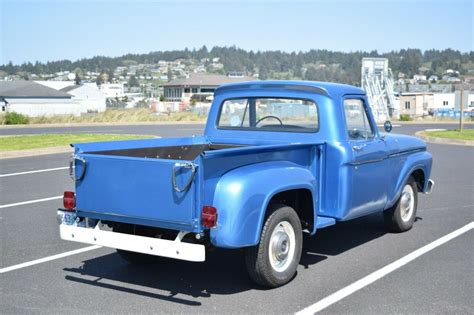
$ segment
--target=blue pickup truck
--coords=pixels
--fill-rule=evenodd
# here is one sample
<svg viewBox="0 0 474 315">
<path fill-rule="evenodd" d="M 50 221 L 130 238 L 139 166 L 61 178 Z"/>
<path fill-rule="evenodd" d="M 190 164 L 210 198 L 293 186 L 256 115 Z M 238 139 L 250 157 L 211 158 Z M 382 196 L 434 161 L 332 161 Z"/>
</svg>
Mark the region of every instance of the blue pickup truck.
<svg viewBox="0 0 474 315">
<path fill-rule="evenodd" d="M 415 222 L 418 192 L 429 193 L 434 185 L 430 177 L 432 158 L 423 141 L 414 137 L 388 134 L 392 126 L 387 121 L 385 133 L 379 133 L 363 90 L 353 86 L 329 83 L 288 81 L 257 81 L 220 86 L 215 92 L 204 135 L 195 137 L 73 144 L 75 151 L 71 160 L 71 175 L 75 182 L 75 192 L 64 192 L 64 207 L 58 210 L 61 239 L 116 248 L 121 257 L 132 263 L 139 263 L 159 256 L 198 262 L 204 261 L 208 247 L 244 249 L 246 264 L 250 278 L 258 284 L 269 287 L 282 286 L 294 277 L 302 252 L 303 232 L 314 236 L 319 229 L 376 212 L 383 212 L 386 226 L 392 232 L 408 231 Z"/>
</svg>

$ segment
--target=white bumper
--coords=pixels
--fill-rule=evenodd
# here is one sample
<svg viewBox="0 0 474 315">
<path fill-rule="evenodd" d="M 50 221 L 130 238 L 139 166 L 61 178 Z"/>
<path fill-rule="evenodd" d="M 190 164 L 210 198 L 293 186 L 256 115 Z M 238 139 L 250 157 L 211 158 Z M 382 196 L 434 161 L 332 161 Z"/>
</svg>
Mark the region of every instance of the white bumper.
<svg viewBox="0 0 474 315">
<path fill-rule="evenodd" d="M 93 228 L 80 227 L 71 225 L 60 224 L 60 235 L 61 239 L 65 240 L 102 246 L 135 252 L 178 259 L 183 260 L 199 262 L 205 261 L 205 245 L 193 244 L 181 242 L 183 234 L 182 233 L 173 241 L 133 235 L 101 230 L 97 227 Z"/>
</svg>

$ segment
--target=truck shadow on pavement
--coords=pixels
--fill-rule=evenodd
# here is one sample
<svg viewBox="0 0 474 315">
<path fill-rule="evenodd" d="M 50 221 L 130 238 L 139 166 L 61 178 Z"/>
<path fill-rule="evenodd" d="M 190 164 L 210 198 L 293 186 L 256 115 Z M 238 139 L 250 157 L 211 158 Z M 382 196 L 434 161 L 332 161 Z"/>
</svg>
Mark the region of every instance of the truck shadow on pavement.
<svg viewBox="0 0 474 315">
<path fill-rule="evenodd" d="M 158 258 L 157 263 L 140 265 L 131 265 L 122 260 L 118 254 L 114 253 L 109 254 L 84 261 L 82 266 L 75 268 L 64 268 L 69 274 L 64 277 L 70 281 L 124 292 L 191 306 L 201 306 L 201 298 L 210 298 L 213 294 L 226 295 L 252 290 L 265 290 L 253 284 L 248 277 L 245 268 L 243 251 L 218 249 L 207 253 L 206 262 L 196 263 L 163 258 Z M 380 237 L 386 233 L 383 224 L 381 214 L 377 214 L 347 222 L 342 222 L 334 226 L 318 231 L 315 237 L 305 237 L 302 256 L 300 264 L 306 269 L 313 265 Z"/>
</svg>

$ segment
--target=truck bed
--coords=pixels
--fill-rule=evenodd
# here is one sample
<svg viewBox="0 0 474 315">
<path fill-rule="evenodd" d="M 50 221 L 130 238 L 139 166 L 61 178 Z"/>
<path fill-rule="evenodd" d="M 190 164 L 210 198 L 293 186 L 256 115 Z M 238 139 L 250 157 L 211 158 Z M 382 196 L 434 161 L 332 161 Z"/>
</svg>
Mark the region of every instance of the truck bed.
<svg viewBox="0 0 474 315">
<path fill-rule="evenodd" d="M 230 143 L 222 141 L 211 142 L 209 138 L 190 138 L 158 139 L 80 144 L 75 144 L 75 173 L 80 179 L 76 181 L 76 209 L 78 216 L 113 222 L 120 222 L 183 231 L 198 232 L 202 231 L 200 224 L 200 212 L 203 204 L 212 204 L 216 187 L 221 176 L 231 170 L 242 166 L 274 161 L 286 161 L 309 168 L 313 163 L 311 149 L 315 145 L 303 144 L 256 144 L 231 143 L 233 139 L 228 139 Z"/>
<path fill-rule="evenodd" d="M 247 146 L 248 145 L 220 144 L 216 144 L 203 144 L 185 145 L 173 146 L 155 147 L 137 148 L 129 149 L 111 150 L 88 152 L 84 152 L 90 154 L 103 155 L 122 156 L 144 158 L 164 159 L 175 160 L 193 160 L 198 156 L 205 151 L 211 151 L 231 148 L 235 148 Z"/>
</svg>

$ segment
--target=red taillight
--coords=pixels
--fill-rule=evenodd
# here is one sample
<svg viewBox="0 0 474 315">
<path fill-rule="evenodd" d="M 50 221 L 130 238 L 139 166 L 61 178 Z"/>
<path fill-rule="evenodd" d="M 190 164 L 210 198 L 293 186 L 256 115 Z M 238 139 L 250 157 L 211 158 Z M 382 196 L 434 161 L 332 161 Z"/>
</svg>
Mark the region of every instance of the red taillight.
<svg viewBox="0 0 474 315">
<path fill-rule="evenodd" d="M 216 226 L 217 222 L 217 210 L 215 207 L 209 206 L 204 206 L 202 210 L 201 223 L 204 227 L 209 228 Z"/>
<path fill-rule="evenodd" d="M 75 193 L 70 191 L 65 191 L 63 197 L 63 205 L 66 210 L 73 210 L 75 207 Z"/>
</svg>

